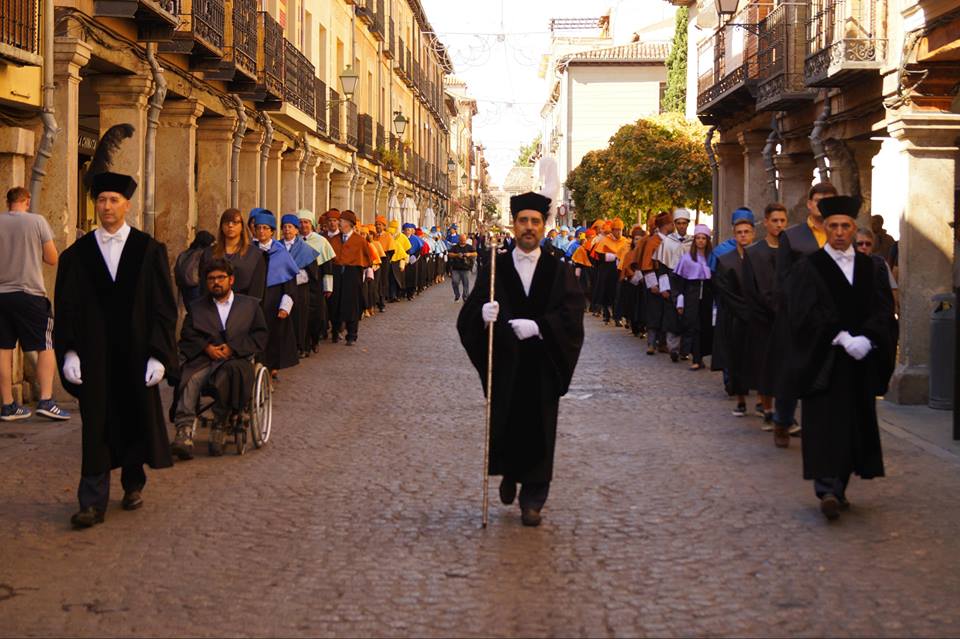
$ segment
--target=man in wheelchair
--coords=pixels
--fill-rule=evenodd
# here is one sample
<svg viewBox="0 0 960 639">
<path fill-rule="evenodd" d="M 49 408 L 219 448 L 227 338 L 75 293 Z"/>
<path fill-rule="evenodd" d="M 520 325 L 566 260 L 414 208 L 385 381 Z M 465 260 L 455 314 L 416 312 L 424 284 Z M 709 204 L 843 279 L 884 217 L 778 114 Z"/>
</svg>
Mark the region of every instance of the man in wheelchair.
<svg viewBox="0 0 960 639">
<path fill-rule="evenodd" d="M 241 415 L 249 407 L 254 378 L 254 358 L 264 350 L 268 339 L 268 329 L 258 298 L 233 293 L 234 277 L 232 264 L 224 259 L 214 259 L 206 264 L 202 276 L 205 280 L 208 293 L 190 304 L 180 335 L 179 348 L 182 375 L 178 384 L 174 415 L 176 434 L 171 451 L 181 460 L 192 459 L 194 423 L 202 397 L 210 397 L 213 401 L 212 410 L 215 418 L 211 429 L 209 451 L 212 456 L 222 455 L 225 429 L 230 418 Z"/>
</svg>

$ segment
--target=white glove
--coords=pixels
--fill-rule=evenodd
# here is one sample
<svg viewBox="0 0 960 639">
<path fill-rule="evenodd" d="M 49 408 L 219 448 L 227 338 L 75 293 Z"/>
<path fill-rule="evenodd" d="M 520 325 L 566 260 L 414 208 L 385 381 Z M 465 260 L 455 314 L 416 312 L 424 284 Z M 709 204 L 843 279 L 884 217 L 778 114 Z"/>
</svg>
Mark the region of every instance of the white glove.
<svg viewBox="0 0 960 639">
<path fill-rule="evenodd" d="M 65 378 L 72 384 L 77 385 L 82 385 L 80 358 L 76 352 L 71 350 L 66 353 L 64 358 L 64 362 L 62 370 Z"/>
<path fill-rule="evenodd" d="M 575 270 L 575 275 L 577 278 L 581 277 L 581 269 L 580 267 L 576 267 Z"/>
<path fill-rule="evenodd" d="M 873 348 L 873 345 L 867 337 L 863 336 L 856 336 L 850 338 L 844 347 L 848 355 L 854 359 L 859 361 L 866 357 Z"/>
<path fill-rule="evenodd" d="M 307 284 L 309 281 L 309 277 L 307 273 L 304 269 L 298 271 L 296 278 L 296 284 L 298 285 Z"/>
<path fill-rule="evenodd" d="M 157 385 L 163 378 L 165 374 L 165 369 L 164 365 L 154 358 L 152 356 L 148 361 L 146 367 L 145 383 L 147 387 L 151 387 Z"/>
<path fill-rule="evenodd" d="M 639 285 L 642 279 L 643 279 L 643 275 L 640 271 L 636 271 L 629 281 L 634 285 Z"/>
<path fill-rule="evenodd" d="M 409 258 L 409 264 L 414 264 L 417 260 L 417 256 L 414 255 L 410 255 Z"/>
<path fill-rule="evenodd" d="M 527 319 L 513 319 L 508 322 L 519 340 L 524 340 L 540 335 L 539 327 L 535 321 Z"/>
<path fill-rule="evenodd" d="M 366 280 L 373 280 L 374 278 L 374 272 L 372 267 L 367 267 L 364 272 L 364 276 Z"/>
<path fill-rule="evenodd" d="M 610 253 L 606 253 L 604 254 L 605 258 L 605 261 L 609 263 L 610 262 L 615 262 L 617 258 L 616 254 Z"/>
<path fill-rule="evenodd" d="M 499 313 L 499 302 L 491 302 L 485 303 L 482 308 L 482 318 L 485 323 L 495 322 L 497 320 Z"/>
<path fill-rule="evenodd" d="M 840 331 L 831 343 L 835 346 L 840 346 L 846 348 L 847 345 L 852 338 L 848 331 Z"/>
</svg>

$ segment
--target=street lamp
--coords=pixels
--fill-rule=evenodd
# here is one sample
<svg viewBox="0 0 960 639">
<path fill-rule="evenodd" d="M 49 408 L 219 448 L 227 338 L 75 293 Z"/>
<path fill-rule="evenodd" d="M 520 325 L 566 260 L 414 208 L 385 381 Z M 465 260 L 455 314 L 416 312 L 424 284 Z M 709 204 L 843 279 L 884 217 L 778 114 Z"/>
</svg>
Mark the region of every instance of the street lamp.
<svg viewBox="0 0 960 639">
<path fill-rule="evenodd" d="M 739 0 L 714 0 L 720 27 L 728 27 L 739 28 L 755 35 L 759 35 L 759 24 L 737 23 L 725 22 L 725 20 L 730 20 L 736 14 L 739 2 Z"/>
<path fill-rule="evenodd" d="M 408 119 L 403 115 L 401 111 L 396 111 L 395 116 L 393 120 L 393 126 L 397 137 L 402 137 L 405 131 L 406 127 L 408 123 Z"/>
<path fill-rule="evenodd" d="M 339 76 L 339 79 L 342 91 L 347 100 L 352 99 L 356 89 L 359 80 L 359 76 L 349 64 Z"/>
<path fill-rule="evenodd" d="M 449 158 L 448 161 L 447 165 L 448 173 L 451 173 L 455 171 L 457 167 L 457 165 L 452 158 Z"/>
</svg>

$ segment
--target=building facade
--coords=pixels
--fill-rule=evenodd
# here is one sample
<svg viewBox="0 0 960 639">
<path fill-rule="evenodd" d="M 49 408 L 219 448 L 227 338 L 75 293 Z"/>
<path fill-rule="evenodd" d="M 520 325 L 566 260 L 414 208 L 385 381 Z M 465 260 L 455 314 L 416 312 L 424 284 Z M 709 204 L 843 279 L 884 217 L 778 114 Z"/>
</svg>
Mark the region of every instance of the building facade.
<svg viewBox="0 0 960 639">
<path fill-rule="evenodd" d="M 931 298 L 950 290 L 955 254 L 950 222 L 957 216 L 958 146 L 960 139 L 960 6 L 949 0 L 810 0 L 803 2 L 740 2 L 734 15 L 721 18 L 713 0 L 679 1 L 674 4 L 689 6 L 687 112 L 712 127 L 708 142 L 715 158 L 715 201 L 721 237 L 730 233 L 727 213 L 742 204 L 761 211 L 767 202 L 779 200 L 788 206 L 792 223 L 806 219 L 805 199 L 811 183 L 829 178 L 842 193 L 859 195 L 865 200 L 859 223 L 868 227 L 871 214 L 881 214 L 899 241 L 900 346 L 889 398 L 902 403 L 924 403 L 928 396 Z"/>
</svg>

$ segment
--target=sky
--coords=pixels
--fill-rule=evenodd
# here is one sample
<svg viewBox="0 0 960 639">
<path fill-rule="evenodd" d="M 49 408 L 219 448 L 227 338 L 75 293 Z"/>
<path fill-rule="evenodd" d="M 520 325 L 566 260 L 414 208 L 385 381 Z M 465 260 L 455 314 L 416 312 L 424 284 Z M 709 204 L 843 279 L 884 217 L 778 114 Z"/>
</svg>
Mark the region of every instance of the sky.
<svg viewBox="0 0 960 639">
<path fill-rule="evenodd" d="M 539 76 L 541 58 L 549 49 L 549 20 L 556 17 L 599 17 L 612 7 L 647 3 L 662 4 L 659 0 L 461 0 L 421 0 L 428 19 L 442 42 L 446 45 L 455 67 L 455 75 L 466 82 L 471 95 L 478 100 L 478 114 L 474 120 L 474 144 L 483 144 L 493 185 L 500 186 L 518 154 L 519 147 L 532 141 L 540 130 L 540 112 L 546 97 L 545 83 Z"/>
</svg>

